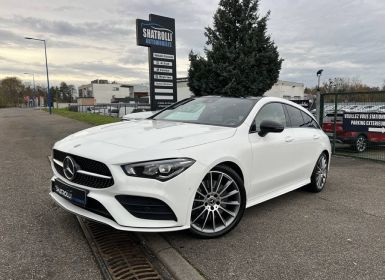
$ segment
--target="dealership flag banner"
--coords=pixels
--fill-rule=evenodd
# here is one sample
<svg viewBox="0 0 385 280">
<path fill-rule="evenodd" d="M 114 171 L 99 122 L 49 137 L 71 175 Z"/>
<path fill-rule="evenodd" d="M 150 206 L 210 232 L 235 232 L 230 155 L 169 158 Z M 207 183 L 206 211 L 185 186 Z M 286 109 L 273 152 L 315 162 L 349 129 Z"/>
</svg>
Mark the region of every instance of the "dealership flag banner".
<svg viewBox="0 0 385 280">
<path fill-rule="evenodd" d="M 149 51 L 150 98 L 151 108 L 152 111 L 156 111 L 166 107 L 176 102 L 177 100 L 176 73 L 175 28 L 175 19 L 152 14 L 151 14 L 149 16 L 149 21 L 140 19 L 136 19 L 137 37 L 137 45 L 148 47 Z"/>
</svg>

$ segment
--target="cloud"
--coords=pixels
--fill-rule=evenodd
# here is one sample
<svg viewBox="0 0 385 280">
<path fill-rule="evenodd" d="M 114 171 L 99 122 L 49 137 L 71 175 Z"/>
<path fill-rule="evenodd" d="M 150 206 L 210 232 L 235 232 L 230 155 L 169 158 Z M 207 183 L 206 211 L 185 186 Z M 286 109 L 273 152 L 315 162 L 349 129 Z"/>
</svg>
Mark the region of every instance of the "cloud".
<svg viewBox="0 0 385 280">
<path fill-rule="evenodd" d="M 175 18 L 176 23 L 178 75 L 186 75 L 188 66 L 188 54 L 191 49 L 201 53 L 206 40 L 203 34 L 205 26 L 212 26 L 212 19 L 219 0 L 147 0 L 108 0 L 79 1 L 66 4 L 58 0 L 45 1 L 41 0 L 27 1 L 22 5 L 12 0 L 2 0 L 2 8 L 0 12 L 0 47 L 1 51 L 0 64 L 0 76 L 6 73 L 21 73 L 26 70 L 44 74 L 39 50 L 41 46 L 36 42 L 26 41 L 23 36 L 34 36 L 47 39 L 50 69 L 53 79 L 68 79 L 79 83 L 88 82 L 93 79 L 106 77 L 110 79 L 145 82 L 148 77 L 147 48 L 136 46 L 135 18 L 147 19 L 150 13 L 158 14 Z M 323 80 L 335 77 L 356 77 L 371 85 L 381 85 L 385 77 L 385 36 L 382 36 L 385 23 L 385 2 L 378 0 L 326 0 L 320 1 L 296 0 L 260 0 L 261 16 L 271 9 L 268 30 L 279 49 L 281 57 L 285 59 L 282 68 L 280 78 L 304 83 L 308 86 L 314 86 L 317 81 L 315 73 L 318 69 L 324 69 Z"/>
<path fill-rule="evenodd" d="M 84 38 L 97 38 L 101 40 L 108 40 L 112 38 L 120 37 L 135 36 L 135 31 L 134 26 L 126 24 L 126 21 L 109 20 L 105 21 L 93 21 L 91 22 L 87 21 L 79 23 L 71 23 L 66 21 L 50 20 L 41 19 L 33 17 L 15 16 L 10 18 L 0 18 L 0 27 L 23 28 L 23 29 L 37 33 L 44 33 L 53 36 L 60 36 Z"/>
</svg>

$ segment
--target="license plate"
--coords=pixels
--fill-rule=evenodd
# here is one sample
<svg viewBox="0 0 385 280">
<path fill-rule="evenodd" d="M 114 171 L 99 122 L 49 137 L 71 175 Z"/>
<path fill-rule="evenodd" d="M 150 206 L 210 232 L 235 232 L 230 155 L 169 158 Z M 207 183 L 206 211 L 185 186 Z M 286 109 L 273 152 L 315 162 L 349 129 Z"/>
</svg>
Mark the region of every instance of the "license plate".
<svg viewBox="0 0 385 280">
<path fill-rule="evenodd" d="M 67 185 L 61 182 L 56 180 L 57 181 L 52 182 L 52 191 L 56 193 L 62 197 L 70 201 L 75 204 L 76 204 L 80 206 L 85 206 L 86 204 L 86 191 Z"/>
<path fill-rule="evenodd" d="M 326 133 L 326 135 L 330 137 L 334 137 L 334 133 Z"/>
</svg>

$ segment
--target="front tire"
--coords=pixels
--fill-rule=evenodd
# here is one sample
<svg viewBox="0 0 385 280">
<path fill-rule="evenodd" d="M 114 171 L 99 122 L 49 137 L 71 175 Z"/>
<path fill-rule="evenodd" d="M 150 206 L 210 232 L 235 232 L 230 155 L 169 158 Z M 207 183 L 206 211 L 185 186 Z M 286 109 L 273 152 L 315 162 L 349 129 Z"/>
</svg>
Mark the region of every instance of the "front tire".
<svg viewBox="0 0 385 280">
<path fill-rule="evenodd" d="M 202 238 L 212 238 L 220 236 L 229 232 L 238 224 L 244 212 L 246 203 L 246 197 L 243 182 L 239 175 L 235 171 L 229 167 L 224 165 L 219 165 L 212 169 L 204 178 L 197 189 L 192 208 L 190 231 L 194 234 Z"/>
<path fill-rule="evenodd" d="M 326 181 L 328 173 L 328 157 L 326 153 L 322 153 L 319 157 L 315 166 L 313 172 L 311 176 L 311 182 L 308 187 L 308 190 L 312 192 L 321 192 L 324 188 Z"/>
</svg>

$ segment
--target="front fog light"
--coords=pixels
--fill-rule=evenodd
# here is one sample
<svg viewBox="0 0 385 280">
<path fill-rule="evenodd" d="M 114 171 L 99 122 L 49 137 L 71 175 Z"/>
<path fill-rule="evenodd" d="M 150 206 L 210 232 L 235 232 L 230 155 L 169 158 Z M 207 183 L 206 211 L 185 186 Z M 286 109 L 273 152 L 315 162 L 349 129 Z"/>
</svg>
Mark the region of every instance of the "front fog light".
<svg viewBox="0 0 385 280">
<path fill-rule="evenodd" d="M 153 161 L 135 163 L 124 165 L 122 167 L 123 171 L 129 176 L 148 178 L 156 179 L 160 181 L 166 181 L 176 176 L 181 173 L 188 168 L 196 161 L 189 158 L 176 158 L 174 159 L 157 160 Z"/>
</svg>

